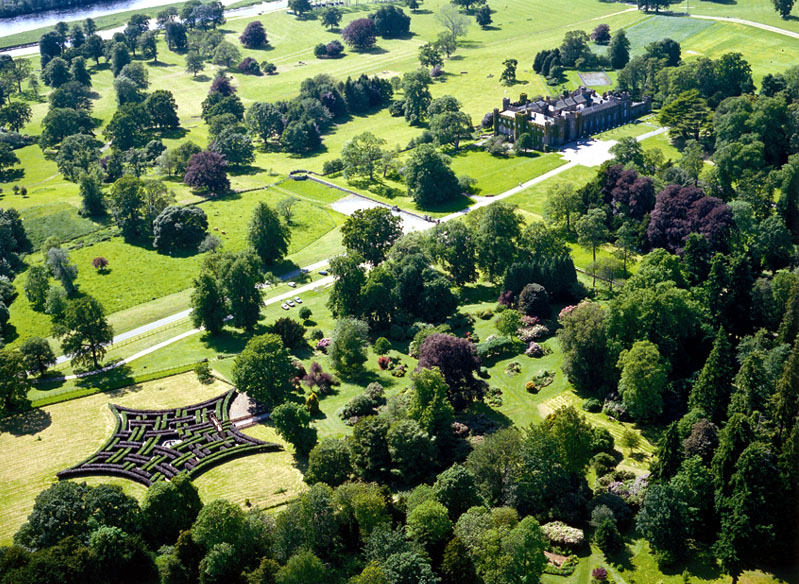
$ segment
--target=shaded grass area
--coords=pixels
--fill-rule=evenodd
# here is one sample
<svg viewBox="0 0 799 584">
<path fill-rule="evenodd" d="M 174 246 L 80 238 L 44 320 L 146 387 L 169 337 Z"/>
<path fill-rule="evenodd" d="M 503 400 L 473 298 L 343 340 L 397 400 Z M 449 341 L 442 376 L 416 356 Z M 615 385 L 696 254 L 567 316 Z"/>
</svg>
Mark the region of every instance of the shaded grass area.
<svg viewBox="0 0 799 584">
<path fill-rule="evenodd" d="M 20 214 L 22 218 L 26 233 L 34 248 L 38 249 L 48 237 L 54 236 L 63 242 L 89 234 L 101 228 L 101 224 L 80 215 L 74 206 L 64 202 L 54 202 L 23 209 Z"/>
<path fill-rule="evenodd" d="M 231 388 L 220 380 L 208 385 L 199 384 L 193 372 L 64 403 L 0 420 L 0 480 L 4 486 L 0 495 L 0 544 L 7 544 L 30 512 L 35 496 L 55 480 L 55 473 L 79 462 L 103 445 L 115 426 L 115 420 L 106 404 L 111 402 L 132 408 L 149 409 L 171 408 L 210 399 Z M 206 502 L 223 495 L 242 503 L 246 497 L 255 504 L 274 504 L 294 495 L 300 489 L 299 474 L 292 466 L 290 454 L 281 453 L 259 453 L 233 463 L 215 468 L 196 481 L 201 495 Z M 125 485 L 127 491 L 140 499 L 146 489 L 127 480 L 98 477 L 87 480 L 92 484 L 107 482 Z M 283 444 L 270 429 L 256 427 L 247 432 L 254 436 Z M 287 489 L 284 494 L 274 495 L 279 488 Z M 239 472 L 226 472 L 232 468 Z"/>
</svg>

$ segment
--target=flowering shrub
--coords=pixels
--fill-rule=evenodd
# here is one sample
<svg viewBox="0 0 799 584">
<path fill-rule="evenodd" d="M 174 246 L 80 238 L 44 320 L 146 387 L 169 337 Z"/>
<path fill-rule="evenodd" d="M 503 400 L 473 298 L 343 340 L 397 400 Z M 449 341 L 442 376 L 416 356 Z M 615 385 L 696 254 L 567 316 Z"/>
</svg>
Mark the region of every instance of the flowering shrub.
<svg viewBox="0 0 799 584">
<path fill-rule="evenodd" d="M 324 372 L 321 365 L 317 362 L 313 362 L 310 367 L 309 371 L 303 376 L 302 380 L 305 385 L 312 389 L 315 387 L 318 388 L 318 392 L 324 395 L 330 392 L 332 387 L 339 384 L 339 380 L 334 377 L 329 373 Z"/>
<path fill-rule="evenodd" d="M 109 263 L 107 259 L 101 256 L 95 257 L 92 261 L 92 265 L 96 270 L 101 271 L 108 267 Z"/>
<path fill-rule="evenodd" d="M 564 307 L 560 312 L 557 319 L 561 320 L 565 317 L 569 315 L 577 306 L 575 305 L 571 305 Z"/>
<path fill-rule="evenodd" d="M 648 476 L 640 476 L 634 478 L 621 481 L 617 480 L 608 484 L 608 492 L 616 495 L 622 498 L 628 504 L 636 508 L 640 507 L 645 496 L 648 485 Z M 606 476 L 614 475 L 618 473 L 617 471 Z"/>
<path fill-rule="evenodd" d="M 605 568 L 600 566 L 592 570 L 592 576 L 595 580 L 600 581 L 606 581 L 608 576 L 608 572 Z"/>
<path fill-rule="evenodd" d="M 527 382 L 526 381 L 525 388 L 529 393 L 538 393 L 539 389 L 538 385 L 533 381 L 532 380 Z"/>
<path fill-rule="evenodd" d="M 627 419 L 628 417 L 626 408 L 622 402 L 610 399 L 606 399 L 602 408 L 602 412 L 609 416 L 623 421 Z"/>
<path fill-rule="evenodd" d="M 324 353 L 327 353 L 327 351 L 331 343 L 331 339 L 326 337 L 321 339 L 317 342 L 316 349 Z"/>
<path fill-rule="evenodd" d="M 498 299 L 498 304 L 509 307 L 514 304 L 514 295 L 512 290 L 504 290 L 500 295 Z"/>
<path fill-rule="evenodd" d="M 387 356 L 383 355 L 378 358 L 377 362 L 378 366 L 381 370 L 386 370 L 389 366 L 391 363 L 391 359 Z"/>
<path fill-rule="evenodd" d="M 574 546 L 578 546 L 582 544 L 584 540 L 584 534 L 582 530 L 571 527 L 560 521 L 556 521 L 545 524 L 541 527 L 542 531 L 551 543 L 558 545 Z"/>
<path fill-rule="evenodd" d="M 550 335 L 550 330 L 545 326 L 537 323 L 536 325 L 519 328 L 517 332 L 517 337 L 524 342 L 529 342 L 535 340 L 539 340 Z"/>
<path fill-rule="evenodd" d="M 530 327 L 540 323 L 540 319 L 536 316 L 522 315 L 521 322 L 524 327 Z"/>
<path fill-rule="evenodd" d="M 529 357 L 535 358 L 539 358 L 543 356 L 544 352 L 542 348 L 538 343 L 534 342 L 530 342 L 526 350 L 525 351 L 525 355 Z"/>
</svg>

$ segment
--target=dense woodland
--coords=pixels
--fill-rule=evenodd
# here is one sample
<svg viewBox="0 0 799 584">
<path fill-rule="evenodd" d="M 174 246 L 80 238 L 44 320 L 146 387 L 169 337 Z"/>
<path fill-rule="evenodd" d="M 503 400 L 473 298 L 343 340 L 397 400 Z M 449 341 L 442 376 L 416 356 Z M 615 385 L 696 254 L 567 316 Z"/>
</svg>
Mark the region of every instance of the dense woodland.
<svg viewBox="0 0 799 584">
<path fill-rule="evenodd" d="M 233 384 L 270 410 L 272 425 L 293 448 L 309 488 L 276 514 L 219 500 L 204 503 L 186 476 L 152 485 L 141 504 L 115 486 L 62 481 L 41 492 L 12 546 L 0 548 L 0 583 L 74 582 L 444 584 L 533 584 L 545 573 L 559 574 L 544 552 L 570 557 L 590 540 L 613 565 L 624 565 L 626 535 L 645 537 L 663 570 L 678 570 L 693 557 L 714 557 L 735 583 L 743 570 L 761 568 L 795 576 L 799 544 L 799 66 L 767 76 L 758 89 L 741 54 L 683 59 L 679 43 L 665 38 L 631 59 L 622 32 L 608 39 L 620 89 L 652 98 L 682 155 L 675 162 L 629 138 L 621 139 L 587 185 L 560 184 L 548 194 L 547 223 L 527 223 L 511 204 L 496 202 L 424 232 L 403 235 L 400 220 L 385 207 L 354 212 L 341 227 L 345 254 L 332 259 L 328 308 L 337 320 L 333 334 L 309 333 L 316 349 L 329 355 L 334 371 L 305 367 L 293 356 L 306 341 L 304 323 L 283 317 L 250 339 L 233 364 Z M 206 198 L 229 192 L 228 168 L 252 164 L 255 148 L 276 149 L 297 156 L 316 150 L 334 125 L 383 108 L 426 130 L 402 152 L 386 149 L 378 130 L 358 135 L 324 171 L 371 181 L 377 174 L 401 180 L 420 209 L 453 200 L 471 188 L 471 178 L 454 174 L 447 155 L 473 136 L 472 123 L 455 96 L 431 98 L 432 73 L 458 30 L 419 51 L 422 68 L 398 78 L 316 76 L 303 81 L 296 99 L 243 105 L 229 74 L 272 74 L 269 63 L 242 60 L 236 46 L 215 30 L 224 17 L 218 4 L 189 3 L 180 13 L 169 9 L 158 15 L 159 30 L 139 16 L 107 42 L 90 25 L 59 26 L 41 38 L 41 81 L 52 90 L 38 145 L 56 159 L 61 174 L 79 185 L 85 215 L 110 218 L 127 241 L 168 253 L 192 250 L 206 254 L 191 292 L 192 321 L 213 336 L 232 326 L 251 335 L 258 323 L 263 302 L 258 286 L 288 251 L 293 204 L 258 204 L 248 226 L 245 252 L 221 251 L 200 206 L 179 206 L 165 182 L 148 176 L 150 169 L 181 180 Z M 99 368 L 114 335 L 101 304 L 75 285 L 77 269 L 57 239 L 43 243 L 44 264 L 25 265 L 31 246 L 17 211 L 0 209 L 0 331 L 7 320 L 15 276 L 25 278 L 24 292 L 34 308 L 51 316 L 54 335 L 77 368 Z M 563 372 L 582 400 L 582 409 L 636 424 L 659 442 L 649 474 L 617 469 L 624 450 L 634 454 L 640 436 L 626 432 L 619 444 L 574 406 L 560 408 L 539 424 L 503 427 L 476 412 L 495 398 L 485 365 L 510 356 L 535 358 L 544 352 L 539 341 L 554 334 L 564 353 Z M 185 52 L 187 74 L 196 75 L 210 62 L 219 67 L 201 106 L 210 142 L 166 149 L 160 139 L 178 127 L 177 105 L 169 90 L 150 90 L 145 60 L 156 60 L 161 30 L 171 50 Z M 380 354 L 379 367 L 405 374 L 388 353 L 391 342 L 405 342 L 417 363 L 402 391 L 388 398 L 380 383 L 370 383 L 340 411 L 353 435 L 319 440 L 312 421 L 321 399 L 342 378 L 363 374 L 368 350 Z M 32 337 L 18 349 L 0 349 L 0 412 L 25 408 L 31 375 L 44 373 L 56 360 L 48 341 Z M 352 51 L 371 47 L 376 36 L 402 36 L 410 23 L 402 10 L 390 5 L 345 27 L 342 38 Z M 117 111 L 99 139 L 92 115 L 92 67 L 102 61 L 113 70 Z M 15 95 L 32 73 L 29 61 L 0 60 L 1 119 L 32 115 Z M 539 54 L 533 68 L 550 79 L 587 58 L 587 34 L 567 34 L 562 45 Z M 496 306 L 477 318 L 496 318 L 498 334 L 479 339 L 472 315 L 461 311 L 476 281 L 496 290 Z M 591 287 L 579 281 L 568 243 L 592 252 Z M 22 123 L 0 139 L 0 165 L 11 169 Z M 268 43 L 263 26 L 248 26 L 240 41 L 245 47 Z M 484 148 L 498 156 L 512 155 L 503 140 L 488 140 Z M 342 44 L 317 47 L 318 58 L 338 58 Z M 596 291 L 596 278 L 617 283 L 607 294 Z M 596 258 L 600 246 L 613 243 L 614 255 Z M 524 135 L 513 146 L 514 155 L 524 156 Z M 607 572 L 593 572 L 595 582 L 613 580 Z M 505 62 L 508 82 L 517 64 Z"/>
</svg>

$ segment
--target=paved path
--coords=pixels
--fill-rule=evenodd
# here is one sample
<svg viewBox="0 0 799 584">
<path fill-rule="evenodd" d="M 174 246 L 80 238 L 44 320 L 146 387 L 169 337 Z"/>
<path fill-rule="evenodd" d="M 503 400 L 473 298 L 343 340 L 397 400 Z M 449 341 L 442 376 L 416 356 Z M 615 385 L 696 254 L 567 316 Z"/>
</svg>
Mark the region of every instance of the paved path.
<svg viewBox="0 0 799 584">
<path fill-rule="evenodd" d="M 144 349 L 128 357 L 100 369 L 66 376 L 60 378 L 50 379 L 54 381 L 70 380 L 87 377 L 114 369 L 157 351 L 188 337 L 201 332 L 203 328 L 195 328 L 165 340 L 157 344 Z M 281 303 L 285 300 L 293 298 L 303 293 L 331 284 L 333 281 L 333 276 L 326 276 L 326 277 L 264 301 L 265 306 Z M 168 318 L 177 317 L 179 313 Z M 68 358 L 62 358 L 65 362 Z M 162 321 L 157 321 L 152 325 Z M 183 311 L 187 313 L 191 311 Z"/>
<path fill-rule="evenodd" d="M 402 220 L 402 227 L 404 232 L 421 231 L 428 229 L 435 223 L 426 219 L 420 214 L 395 207 L 391 205 L 324 179 L 314 174 L 308 174 L 306 179 L 349 194 L 349 196 L 332 203 L 331 207 L 342 214 L 351 215 L 355 210 L 380 207 L 389 208 L 395 216 Z"/>
<path fill-rule="evenodd" d="M 691 14 L 690 17 L 700 19 L 734 23 L 753 27 L 797 39 L 799 39 L 799 33 L 753 21 L 730 17 L 726 17 L 702 15 L 697 15 Z"/>
<path fill-rule="evenodd" d="M 565 146 L 561 156 L 568 161 L 561 166 L 492 197 L 474 197 L 478 201 L 470 207 L 443 217 L 440 221 L 445 222 L 462 216 L 473 210 L 483 207 L 512 196 L 580 164 L 594 166 L 613 157 L 609 153 L 609 149 L 616 141 L 589 140 L 584 142 Z M 61 379 L 68 380 L 86 377 L 113 369 L 150 354 L 197 333 L 201 332 L 202 328 L 195 328 L 140 351 L 124 359 L 101 369 L 67 376 Z M 192 310 L 188 309 L 115 336 L 113 342 L 120 342 L 178 321 L 189 316 Z M 333 276 L 327 276 L 319 280 L 297 288 L 265 301 L 266 306 L 278 303 L 307 291 L 333 283 Z M 282 279 L 287 280 L 297 276 L 301 273 L 321 268 L 328 264 L 329 258 L 283 275 Z M 667 132 L 667 128 L 659 128 L 635 138 L 639 141 Z M 435 223 L 422 221 L 423 225 L 419 225 L 419 230 L 431 228 Z M 417 221 L 419 216 L 405 210 L 403 218 L 411 217 Z M 65 355 L 57 359 L 59 364 L 69 360 Z M 366 197 L 361 197 L 366 201 L 377 204 L 384 205 Z M 347 191 L 341 187 L 335 186 L 340 190 Z"/>
</svg>

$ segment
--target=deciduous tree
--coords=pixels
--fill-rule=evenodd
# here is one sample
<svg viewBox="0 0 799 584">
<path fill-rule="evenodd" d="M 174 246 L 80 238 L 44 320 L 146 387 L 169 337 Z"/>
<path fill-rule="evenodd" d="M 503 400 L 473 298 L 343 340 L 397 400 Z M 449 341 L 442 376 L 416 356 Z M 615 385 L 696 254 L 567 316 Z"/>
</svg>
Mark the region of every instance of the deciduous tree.
<svg viewBox="0 0 799 584">
<path fill-rule="evenodd" d="M 99 369 L 99 362 L 105 355 L 108 347 L 113 342 L 113 329 L 107 321 L 103 307 L 97 300 L 90 296 L 85 295 L 68 303 L 62 319 L 54 323 L 54 333 L 61 341 L 61 347 L 64 354 L 70 357 L 73 366 L 84 366 L 93 365 L 95 369 Z"/>
<path fill-rule="evenodd" d="M 296 369 L 288 352 L 278 335 L 268 333 L 250 338 L 242 353 L 236 358 L 231 374 L 237 388 L 262 403 L 267 407 L 274 407 L 284 402 L 286 397 L 292 388 L 291 380 L 296 373 Z"/>
<path fill-rule="evenodd" d="M 347 219 L 342 227 L 342 241 L 348 252 L 358 254 L 374 266 L 380 264 L 385 258 L 386 252 L 402 234 L 402 221 L 400 217 L 395 215 L 387 207 L 376 207 L 371 209 L 357 210 Z"/>
</svg>

